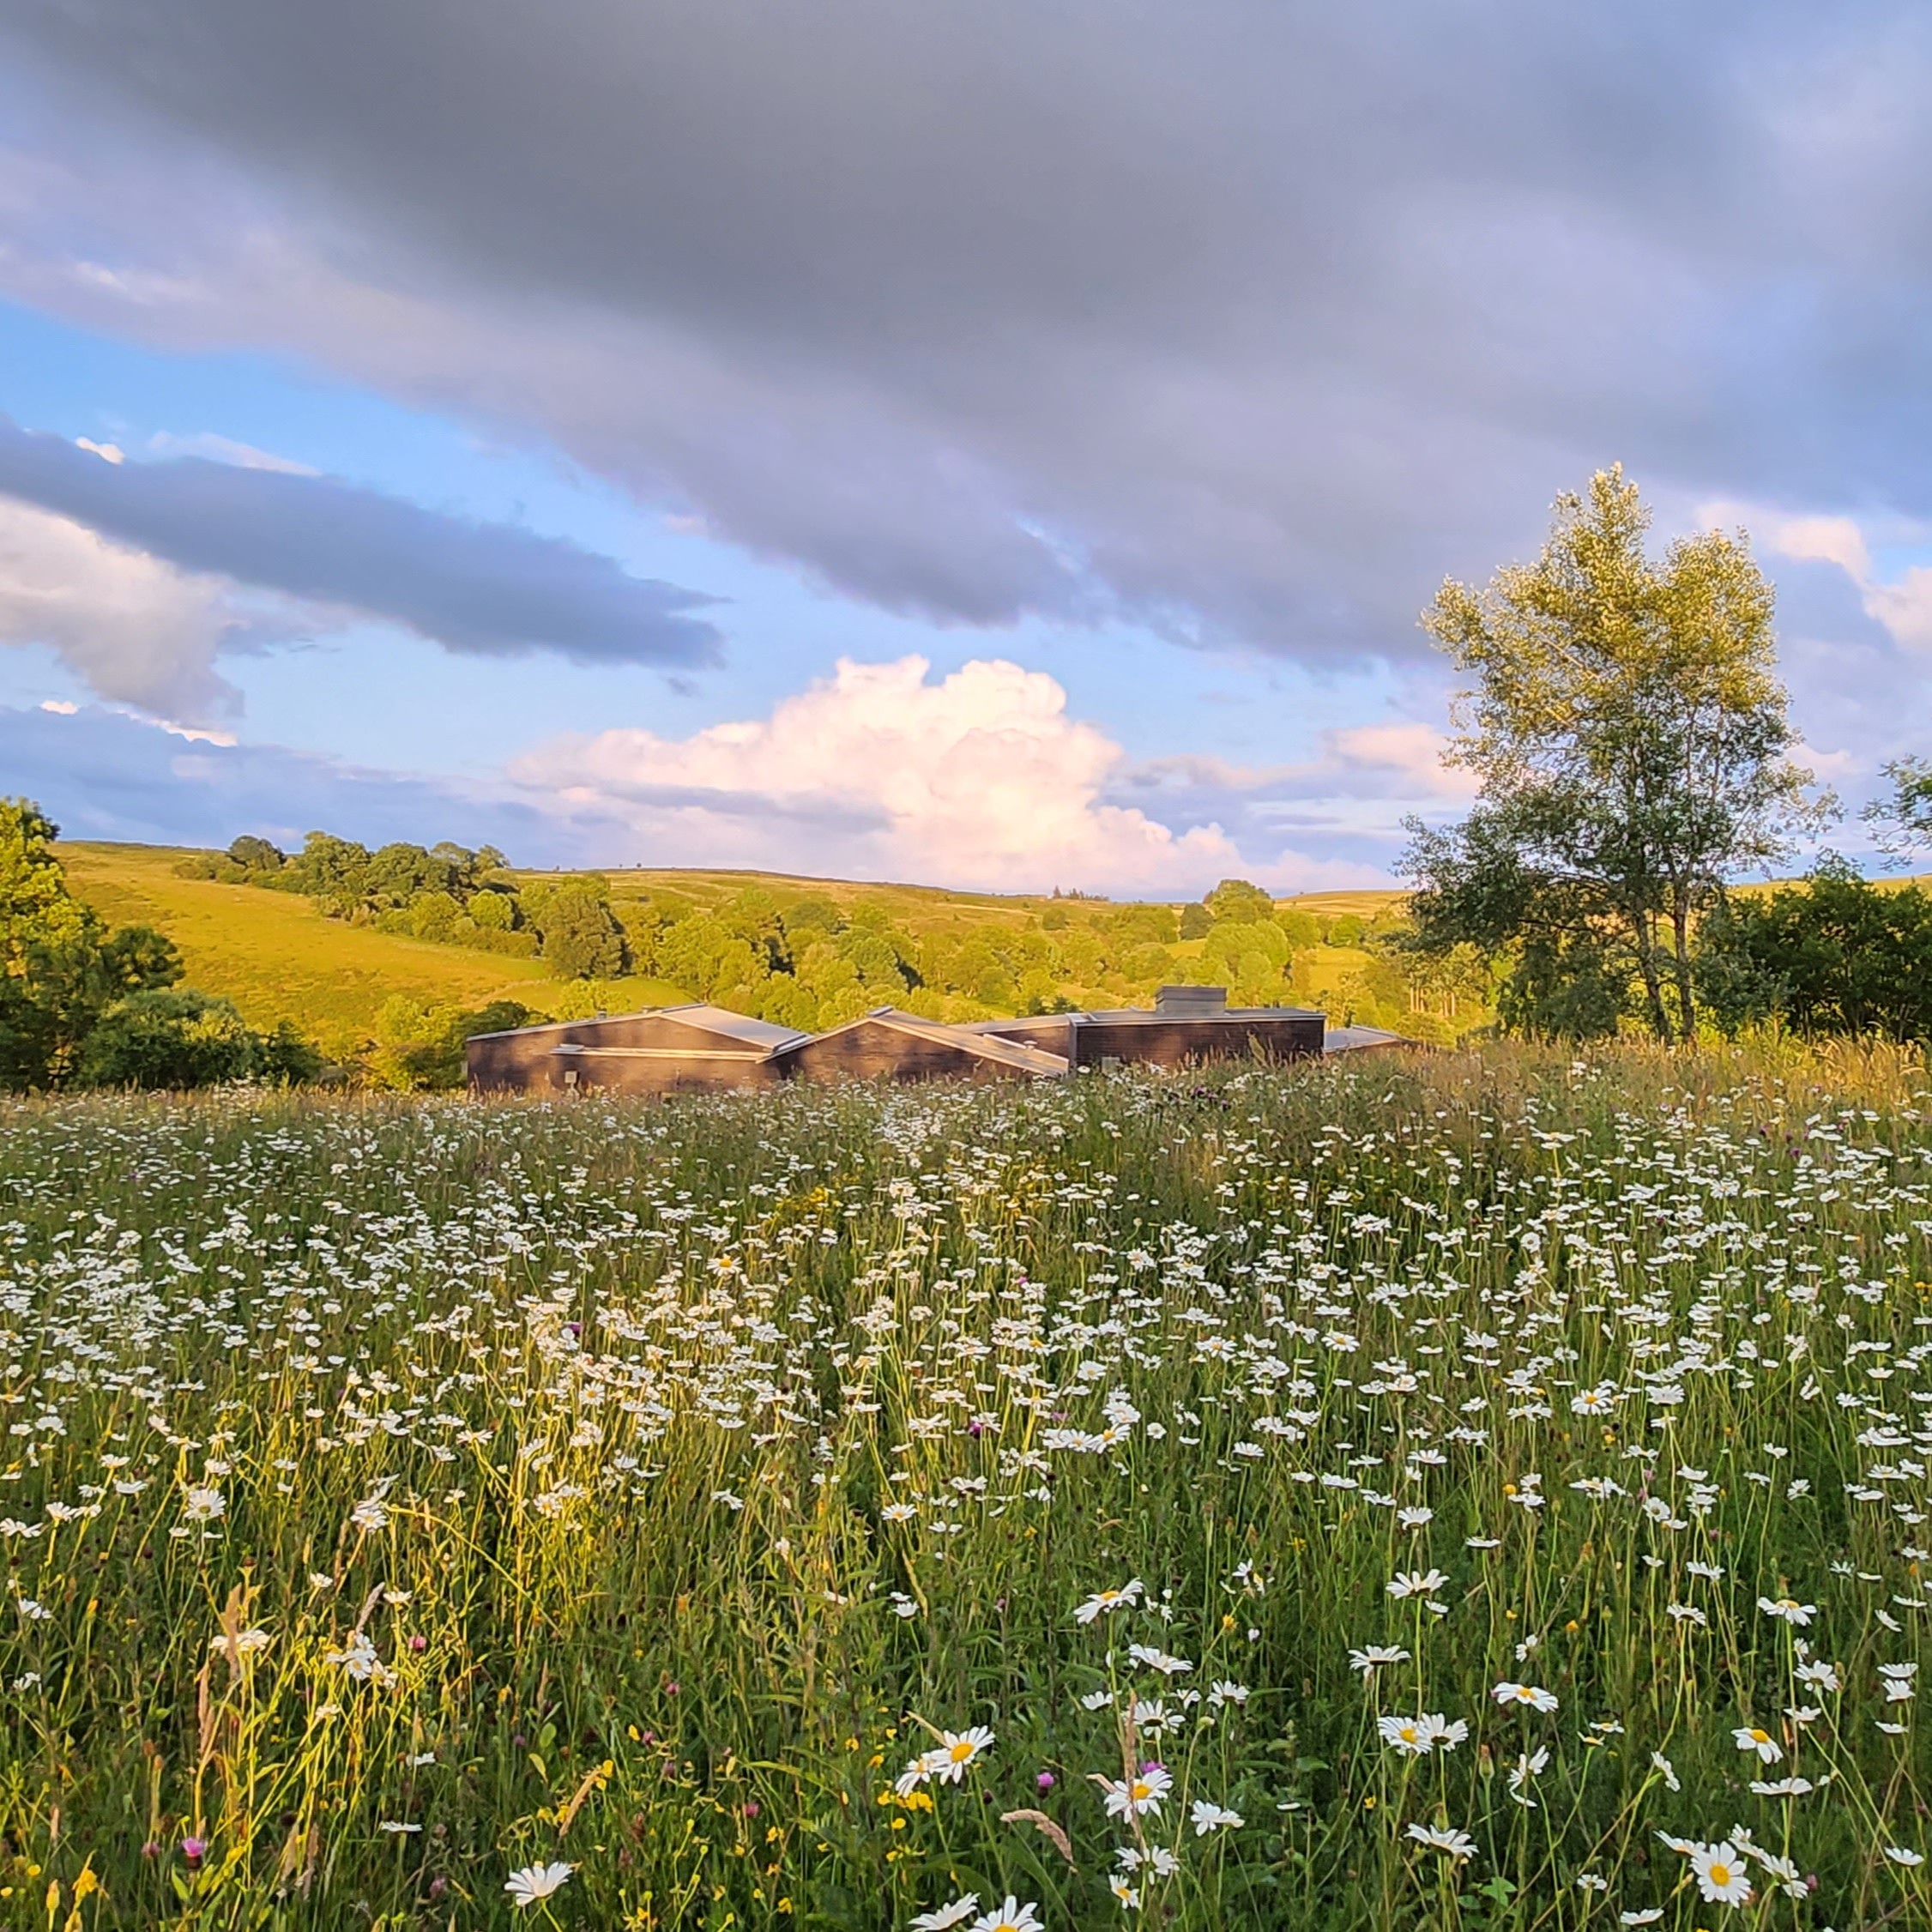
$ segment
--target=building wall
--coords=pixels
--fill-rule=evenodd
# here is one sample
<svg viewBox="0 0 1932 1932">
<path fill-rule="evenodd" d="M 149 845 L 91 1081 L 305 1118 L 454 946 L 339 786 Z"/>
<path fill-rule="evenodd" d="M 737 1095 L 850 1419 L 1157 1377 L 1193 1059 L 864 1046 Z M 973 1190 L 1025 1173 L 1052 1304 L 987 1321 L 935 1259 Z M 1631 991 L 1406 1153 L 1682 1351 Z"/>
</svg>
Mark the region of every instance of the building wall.
<svg viewBox="0 0 1932 1932">
<path fill-rule="evenodd" d="M 772 1085 L 776 1078 L 765 1056 L 754 1054 L 705 1056 L 690 1055 L 637 1057 L 592 1053 L 556 1057 L 550 1084 L 561 1090 L 565 1071 L 577 1072 L 577 1089 L 655 1098 L 681 1093 L 707 1093 Z"/>
<path fill-rule="evenodd" d="M 1078 1068 L 1096 1068 L 1108 1061 L 1154 1065 L 1173 1069 L 1197 1061 L 1236 1060 L 1261 1056 L 1281 1061 L 1322 1054 L 1325 1024 L 1322 1015 L 1285 1014 L 1220 1018 L 1170 1018 L 1160 1017 L 1120 1022 L 1094 1018 L 1077 1027 L 1072 1034 Z"/>
<path fill-rule="evenodd" d="M 1069 1060 L 1072 1054 L 1072 1038 L 1074 1029 L 1073 1016 L 1063 1014 L 1031 1017 L 981 1023 L 975 1029 L 998 1038 L 1020 1041 Z"/>
<path fill-rule="evenodd" d="M 931 1039 L 878 1023 L 861 1021 L 853 1026 L 786 1049 L 774 1058 L 782 1077 L 824 1081 L 889 1078 L 906 1080 L 950 1078 L 1027 1078 L 1025 1073 L 990 1062 L 963 1043 Z"/>
<path fill-rule="evenodd" d="M 594 1048 L 646 1048 L 703 1053 L 741 1044 L 660 1014 L 649 1012 L 531 1027 L 504 1034 L 474 1036 L 465 1044 L 468 1084 L 480 1090 L 547 1090 L 562 1083 L 560 1072 L 552 1077 L 554 1048 L 567 1044 Z M 622 1086 L 624 1091 L 653 1092 L 673 1090 L 651 1084 Z M 578 1084 L 591 1084 L 587 1075 Z"/>
</svg>

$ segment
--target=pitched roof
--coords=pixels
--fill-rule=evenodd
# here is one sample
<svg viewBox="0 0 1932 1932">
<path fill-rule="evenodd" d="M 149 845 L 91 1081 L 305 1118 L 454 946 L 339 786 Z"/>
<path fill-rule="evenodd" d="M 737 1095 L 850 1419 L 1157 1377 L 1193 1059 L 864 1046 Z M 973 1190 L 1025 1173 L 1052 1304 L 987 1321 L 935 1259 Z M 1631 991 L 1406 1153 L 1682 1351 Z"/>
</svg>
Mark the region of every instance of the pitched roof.
<svg viewBox="0 0 1932 1932">
<path fill-rule="evenodd" d="M 1378 1048 L 1414 1046 L 1416 1042 L 1393 1032 L 1363 1025 L 1329 1028 L 1324 1040 L 1324 1054 L 1337 1054 Z"/>
<path fill-rule="evenodd" d="M 764 1053 L 808 1037 L 798 1029 L 758 1019 L 701 1001 L 673 1006 L 645 1009 L 622 1014 L 606 1013 L 578 1020 L 543 1022 L 523 1027 L 467 1036 L 476 1041 L 595 1028 L 645 1018 L 665 1018 L 740 1042 L 744 1046 Z"/>
<path fill-rule="evenodd" d="M 701 1001 L 681 1005 L 649 1010 L 651 1017 L 674 1020 L 714 1034 L 723 1035 L 764 1049 L 773 1049 L 801 1041 L 809 1036 L 795 1029 L 749 1017 Z"/>
<path fill-rule="evenodd" d="M 1067 1063 L 1060 1056 L 1020 1041 L 972 1030 L 969 1027 L 927 1019 L 884 1005 L 818 1035 L 801 1036 L 778 1053 L 794 1051 L 869 1024 L 886 1026 L 891 1029 L 961 1049 L 981 1060 L 1017 1072 L 1043 1077 L 1065 1077 Z"/>
</svg>

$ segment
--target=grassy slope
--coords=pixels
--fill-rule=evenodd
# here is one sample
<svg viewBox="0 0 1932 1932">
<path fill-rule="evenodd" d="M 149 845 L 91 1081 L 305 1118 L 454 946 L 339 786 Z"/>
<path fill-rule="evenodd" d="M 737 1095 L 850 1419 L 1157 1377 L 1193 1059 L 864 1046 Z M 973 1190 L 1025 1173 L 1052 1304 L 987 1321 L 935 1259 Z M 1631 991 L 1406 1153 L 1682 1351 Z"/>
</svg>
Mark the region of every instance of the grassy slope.
<svg viewBox="0 0 1932 1932">
<path fill-rule="evenodd" d="M 512 999 L 540 1009 L 556 987 L 538 963 L 433 945 L 325 919 L 299 896 L 178 878 L 172 870 L 182 854 L 172 848 L 63 842 L 59 850 L 74 890 L 112 923 L 147 923 L 166 932 L 181 951 L 190 984 L 233 1000 L 252 1024 L 267 1025 L 287 1017 L 331 1051 L 345 1051 L 370 1036 L 383 1001 L 399 993 L 426 1004 L 478 1007 L 497 998 Z M 628 983 L 641 1004 L 676 996 L 657 981 Z"/>
<path fill-rule="evenodd" d="M 289 1017 L 331 1052 L 347 1052 L 370 1036 L 383 1001 L 399 993 L 423 1002 L 476 1007 L 503 997 L 542 1010 L 558 988 L 539 963 L 418 941 L 325 919 L 300 897 L 177 877 L 180 848 L 69 842 L 59 848 L 75 891 L 112 923 L 149 923 L 166 933 L 181 950 L 191 984 L 230 999 L 257 1026 Z M 947 927 L 1031 926 L 1052 902 L 1042 897 L 1005 896 L 739 872 L 637 869 L 607 872 L 620 913 L 625 902 L 678 897 L 708 909 L 755 884 L 785 903 L 823 896 L 848 910 L 861 902 L 883 905 L 898 924 L 917 935 Z M 1303 953 L 1295 987 L 1322 997 L 1368 963 L 1366 953 L 1340 946 Z M 1373 915 L 1400 895 L 1364 891 L 1311 894 L 1290 902 L 1322 915 Z M 663 981 L 634 978 L 607 989 L 614 1006 L 673 1003 L 685 995 Z M 1194 941 L 1175 949 L 1184 955 L 1199 950 Z"/>
</svg>

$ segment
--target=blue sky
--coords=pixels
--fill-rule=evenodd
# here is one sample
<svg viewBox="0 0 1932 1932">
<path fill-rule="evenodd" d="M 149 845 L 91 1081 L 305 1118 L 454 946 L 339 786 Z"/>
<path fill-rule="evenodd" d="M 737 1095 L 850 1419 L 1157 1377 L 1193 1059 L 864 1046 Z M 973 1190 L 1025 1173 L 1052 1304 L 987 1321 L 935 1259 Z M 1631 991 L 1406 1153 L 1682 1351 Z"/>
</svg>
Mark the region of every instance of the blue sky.
<svg viewBox="0 0 1932 1932">
<path fill-rule="evenodd" d="M 528 863 L 735 863 L 982 885 L 1191 893 L 1235 872 L 1284 890 L 1386 878 L 1409 812 L 1454 813 L 1467 784 L 1438 763 L 1447 690 L 1414 617 L 1445 573 L 1473 577 L 1535 548 L 1555 492 L 1621 459 L 1673 530 L 1742 522 L 1776 579 L 1793 709 L 1820 775 L 1855 804 L 1887 757 L 1932 749 L 1932 474 L 1926 466 L 1932 34 L 1912 9 L 1629 9 L 1614 23 L 1522 8 L 1396 7 L 1379 27 L 1304 8 L 1001 5 L 952 12 L 828 0 L 811 28 L 731 0 L 702 10 L 566 0 L 549 15 L 486 0 L 453 42 L 440 9 L 353 0 L 319 16 L 207 0 L 166 27 L 146 9 L 29 0 L 0 17 L 0 788 L 37 795 L 74 834 L 222 842 L 242 831 L 496 839 Z"/>
</svg>

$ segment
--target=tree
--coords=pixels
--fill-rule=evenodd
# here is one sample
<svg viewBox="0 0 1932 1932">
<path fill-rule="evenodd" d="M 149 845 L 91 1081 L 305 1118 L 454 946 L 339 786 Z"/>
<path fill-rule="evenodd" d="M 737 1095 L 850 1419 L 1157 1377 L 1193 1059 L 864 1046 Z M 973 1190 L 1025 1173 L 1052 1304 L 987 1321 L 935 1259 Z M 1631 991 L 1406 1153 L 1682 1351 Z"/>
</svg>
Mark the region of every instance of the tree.
<svg viewBox="0 0 1932 1932">
<path fill-rule="evenodd" d="M 72 1073 L 81 1045 L 110 1005 L 130 993 L 168 986 L 181 977 L 180 957 L 170 941 L 149 927 L 124 927 L 110 933 L 96 912 L 73 896 L 53 848 L 58 828 L 27 800 L 0 800 L 0 1087 L 19 1090 L 57 1086 Z"/>
<path fill-rule="evenodd" d="M 630 963 L 625 934 L 609 904 L 606 883 L 597 878 L 572 879 L 564 884 L 525 894 L 525 913 L 541 937 L 540 955 L 559 979 L 610 979 L 622 976 Z"/>
<path fill-rule="evenodd" d="M 1247 880 L 1225 879 L 1204 897 L 1202 903 L 1213 921 L 1268 921 L 1273 919 L 1276 909 L 1271 895 Z"/>
<path fill-rule="evenodd" d="M 271 1036 L 253 1032 L 231 1002 L 190 989 L 138 991 L 108 1010 L 80 1045 L 77 1070 L 80 1084 L 96 1087 L 180 1090 L 250 1078 L 280 1084 L 313 1079 L 321 1068 L 320 1057 L 284 1024 Z"/>
<path fill-rule="evenodd" d="M 447 1005 L 430 1007 L 399 993 L 385 1001 L 377 1017 L 377 1043 L 369 1059 L 368 1073 L 378 1085 L 399 1090 L 448 1090 L 462 1087 L 466 1076 L 465 1041 L 474 1035 L 511 1029 L 538 1017 L 517 1001 L 498 1000 L 479 1010 L 467 1011 Z"/>
<path fill-rule="evenodd" d="M 1504 1008 L 1526 1030 L 1606 1030 L 1632 1005 L 1657 1039 L 1689 1038 L 1697 1023 L 1691 936 L 1699 916 L 1721 903 L 1731 876 L 1786 854 L 1791 834 L 1829 809 L 1807 799 L 1811 776 L 1788 756 L 1795 740 L 1775 663 L 1772 590 L 1751 558 L 1745 535 L 1712 532 L 1673 542 L 1659 565 L 1645 550 L 1651 515 L 1619 467 L 1596 474 L 1586 494 L 1559 497 L 1552 533 L 1534 565 L 1506 567 L 1482 590 L 1447 580 L 1422 623 L 1471 684 L 1458 695 L 1452 761 L 1480 776 L 1480 795 L 1463 826 L 1430 833 L 1414 822 L 1405 866 L 1419 888 L 1411 907 L 1419 947 L 1443 951 L 1465 942 L 1514 961 Z"/>
<path fill-rule="evenodd" d="M 1893 861 L 1902 861 L 1914 852 L 1932 844 L 1932 763 L 1918 758 L 1908 757 L 1889 761 L 1880 769 L 1893 788 L 1889 796 L 1871 801 L 1862 810 L 1861 818 L 1874 827 L 1875 844 Z"/>
<path fill-rule="evenodd" d="M 1698 939 L 1700 978 L 1709 1008 L 1727 1030 L 1773 1017 L 1806 1034 L 1881 1034 L 1900 1040 L 1932 1038 L 1932 898 L 1916 887 L 1883 891 L 1865 881 L 1842 859 L 1821 860 L 1803 884 L 1760 895 L 1736 896 L 1703 923 Z"/>
<path fill-rule="evenodd" d="M 278 872 L 286 862 L 286 855 L 269 841 L 253 835 L 243 835 L 232 842 L 227 850 L 226 858 L 234 864 L 250 871 Z"/>
</svg>

